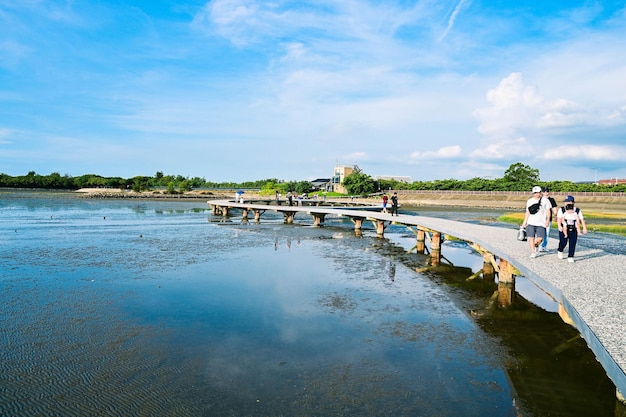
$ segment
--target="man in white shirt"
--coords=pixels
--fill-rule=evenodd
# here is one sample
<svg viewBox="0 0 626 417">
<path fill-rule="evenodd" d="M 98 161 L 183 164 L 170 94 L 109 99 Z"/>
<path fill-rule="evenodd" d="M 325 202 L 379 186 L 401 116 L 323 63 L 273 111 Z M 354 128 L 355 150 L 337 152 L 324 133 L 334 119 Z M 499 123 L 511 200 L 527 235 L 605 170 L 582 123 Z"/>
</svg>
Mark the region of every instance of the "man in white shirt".
<svg viewBox="0 0 626 417">
<path fill-rule="evenodd" d="M 547 199 L 542 199 L 542 188 L 535 185 L 532 189 L 533 196 L 527 200 L 525 216 L 522 226 L 526 228 L 527 234 L 527 238 L 531 252 L 529 257 L 534 258 L 537 256 L 537 248 L 546 237 L 546 230 L 550 221 L 551 204 Z"/>
</svg>

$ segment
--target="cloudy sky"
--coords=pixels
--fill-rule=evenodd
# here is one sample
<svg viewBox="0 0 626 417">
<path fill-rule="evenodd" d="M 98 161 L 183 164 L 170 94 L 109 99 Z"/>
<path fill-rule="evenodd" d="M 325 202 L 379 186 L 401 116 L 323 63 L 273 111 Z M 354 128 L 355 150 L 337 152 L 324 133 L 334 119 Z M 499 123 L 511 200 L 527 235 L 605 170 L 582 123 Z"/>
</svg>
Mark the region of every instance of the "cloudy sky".
<svg viewBox="0 0 626 417">
<path fill-rule="evenodd" d="M 334 164 L 357 165 L 370 175 L 410 176 L 413 180 L 499 178 L 512 163 L 521 162 L 539 170 L 542 180 L 590 180 L 626 176 L 626 1 L 532 0 L 217 0 L 0 0 L 0 173 L 23 176 L 31 170 L 41 174 L 122 176 L 166 174 L 205 178 L 210 181 L 242 181 L 262 179 L 307 180 L 332 175 Z"/>
</svg>

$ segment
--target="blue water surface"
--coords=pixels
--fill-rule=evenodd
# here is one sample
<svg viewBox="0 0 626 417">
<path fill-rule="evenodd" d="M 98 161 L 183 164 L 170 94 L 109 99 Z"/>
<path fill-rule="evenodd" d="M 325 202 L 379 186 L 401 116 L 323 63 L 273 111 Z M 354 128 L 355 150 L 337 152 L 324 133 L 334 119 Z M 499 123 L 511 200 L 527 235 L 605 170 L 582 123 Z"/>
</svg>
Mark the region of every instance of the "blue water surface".
<svg viewBox="0 0 626 417">
<path fill-rule="evenodd" d="M 212 217 L 205 203 L 184 201 L 94 200 L 42 195 L 15 198 L 5 194 L 0 201 L 0 402 L 0 415 L 23 416 L 107 415 L 244 416 L 516 416 L 514 395 L 496 345 L 452 301 L 444 288 L 382 252 L 380 239 L 367 233 L 358 238 L 350 228 L 321 228 L 282 224 L 282 219 L 268 214 L 260 224 Z"/>
</svg>

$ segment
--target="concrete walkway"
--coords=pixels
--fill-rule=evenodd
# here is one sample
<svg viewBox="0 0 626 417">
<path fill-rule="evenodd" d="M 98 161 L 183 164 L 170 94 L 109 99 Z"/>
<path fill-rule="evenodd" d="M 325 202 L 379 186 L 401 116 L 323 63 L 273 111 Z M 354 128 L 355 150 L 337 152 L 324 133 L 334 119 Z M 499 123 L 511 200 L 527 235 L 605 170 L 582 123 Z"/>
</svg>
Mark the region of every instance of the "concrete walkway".
<svg viewBox="0 0 626 417">
<path fill-rule="evenodd" d="M 433 230 L 477 245 L 499 258 L 507 261 L 538 287 L 559 302 L 598 359 L 615 385 L 622 400 L 621 394 L 626 394 L 626 256 L 610 254 L 603 251 L 584 247 L 584 236 L 579 240 L 574 263 L 558 259 L 556 253 L 556 239 L 549 239 L 548 253 L 539 253 L 537 258 L 530 258 L 528 242 L 517 241 L 517 230 L 429 217 L 402 214 L 395 216 L 372 211 L 336 208 L 325 206 L 313 207 L 275 206 L 235 203 L 225 200 L 208 201 L 210 206 L 255 210 L 332 215 L 388 222 Z"/>
</svg>

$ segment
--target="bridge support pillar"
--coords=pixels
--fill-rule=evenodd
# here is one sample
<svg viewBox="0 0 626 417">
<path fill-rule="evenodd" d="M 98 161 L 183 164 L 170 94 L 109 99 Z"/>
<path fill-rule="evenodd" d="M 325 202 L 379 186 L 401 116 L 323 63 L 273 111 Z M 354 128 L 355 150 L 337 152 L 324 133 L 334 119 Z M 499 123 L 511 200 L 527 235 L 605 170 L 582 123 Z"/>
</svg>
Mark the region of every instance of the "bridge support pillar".
<svg viewBox="0 0 626 417">
<path fill-rule="evenodd" d="M 284 223 L 289 224 L 293 224 L 294 219 L 295 215 L 295 212 L 283 212 L 284 218 Z"/>
<path fill-rule="evenodd" d="M 221 207 L 221 213 L 223 217 L 229 216 L 228 215 L 228 208 L 226 207 Z"/>
<path fill-rule="evenodd" d="M 495 282 L 495 268 L 492 262 L 493 255 L 489 253 L 483 253 L 483 280 L 487 282 Z"/>
<path fill-rule="evenodd" d="M 425 251 L 425 244 L 426 234 L 424 230 L 418 229 L 417 232 L 417 237 L 416 250 L 418 254 L 423 254 Z"/>
<path fill-rule="evenodd" d="M 314 227 L 319 227 L 324 223 L 325 215 L 326 214 L 315 213 L 313 214 L 314 220 Z"/>
<path fill-rule="evenodd" d="M 558 307 L 558 313 L 564 323 L 568 324 L 572 326 L 576 327 L 574 322 L 570 315 L 568 314 L 563 305 L 560 301 Z"/>
<path fill-rule="evenodd" d="M 385 222 L 382 220 L 376 220 L 376 229 L 377 235 L 381 237 L 384 236 Z"/>
<path fill-rule="evenodd" d="M 354 229 L 360 231 L 362 228 L 364 218 L 360 217 L 354 217 L 356 218 L 351 218 L 351 219 L 355 226 Z"/>
<path fill-rule="evenodd" d="M 431 250 L 435 250 L 440 251 L 441 249 L 442 237 L 440 232 L 433 231 L 431 239 Z"/>
<path fill-rule="evenodd" d="M 515 282 L 514 267 L 506 260 L 500 259 L 499 265 L 498 286 L 498 302 L 501 307 L 508 307 L 513 303 L 515 295 Z"/>
<path fill-rule="evenodd" d="M 259 222 L 260 220 L 261 214 L 265 213 L 264 212 L 264 210 L 254 210 L 254 218 L 256 222 Z"/>
<path fill-rule="evenodd" d="M 248 216 L 248 210 L 249 209 L 245 208 L 243 209 L 242 210 L 242 217 L 247 220 Z"/>
<path fill-rule="evenodd" d="M 442 236 L 440 232 L 433 231 L 431 238 L 431 264 L 435 266 L 439 265 L 441 260 L 441 250 Z"/>
</svg>

